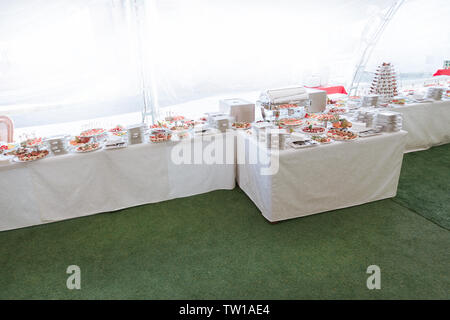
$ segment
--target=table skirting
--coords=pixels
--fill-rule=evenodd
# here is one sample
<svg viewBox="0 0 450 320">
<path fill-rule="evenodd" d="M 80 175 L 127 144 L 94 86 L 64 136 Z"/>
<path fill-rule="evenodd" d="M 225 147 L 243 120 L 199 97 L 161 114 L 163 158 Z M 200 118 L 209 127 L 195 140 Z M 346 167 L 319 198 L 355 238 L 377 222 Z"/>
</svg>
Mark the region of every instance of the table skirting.
<svg viewBox="0 0 450 320">
<path fill-rule="evenodd" d="M 133 145 L 122 149 L 104 150 L 83 154 L 71 154 L 52 157 L 29 163 L 13 163 L 0 166 L 0 178 L 3 184 L 0 193 L 0 230 L 7 230 L 116 210 L 134 206 L 194 195 L 220 189 L 234 189 L 235 183 L 234 146 L 223 151 L 223 163 L 209 164 L 196 158 L 200 152 L 194 150 L 207 148 L 216 142 L 225 149 L 227 141 L 234 143 L 234 136 L 229 134 L 225 135 L 218 134 L 213 137 L 198 137 L 178 143 L 174 142 Z M 190 162 L 180 157 L 184 153 L 173 154 L 182 148 L 183 143 L 191 149 Z M 225 157 L 232 159 L 230 164 Z"/>
<path fill-rule="evenodd" d="M 408 132 L 405 150 L 407 152 L 427 149 L 433 146 L 450 143 L 450 101 L 438 101 L 430 103 L 424 103 L 412 104 L 388 109 L 390 110 L 402 113 L 403 122 L 402 129 Z"/>
<path fill-rule="evenodd" d="M 238 135 L 238 157 L 242 147 L 246 153 L 252 153 L 251 149 L 257 148 L 260 159 L 256 164 L 250 164 L 250 161 L 238 161 L 237 180 L 240 187 L 256 205 L 266 219 L 272 222 L 305 216 L 326 211 L 358 205 L 395 196 L 402 164 L 403 154 L 407 132 L 401 131 L 394 133 L 370 137 L 347 142 L 336 142 L 331 144 L 302 149 L 280 150 L 278 170 L 275 175 L 262 175 L 262 170 L 268 167 L 266 159 L 260 155 L 268 152 L 263 144 L 257 142 L 255 138 L 244 135 Z"/>
</svg>

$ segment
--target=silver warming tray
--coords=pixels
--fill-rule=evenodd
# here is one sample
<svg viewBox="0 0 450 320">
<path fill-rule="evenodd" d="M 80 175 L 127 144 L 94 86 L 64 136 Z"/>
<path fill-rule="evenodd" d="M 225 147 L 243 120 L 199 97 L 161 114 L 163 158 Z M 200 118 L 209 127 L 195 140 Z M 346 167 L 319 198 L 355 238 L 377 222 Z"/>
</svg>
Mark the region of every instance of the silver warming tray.
<svg viewBox="0 0 450 320">
<path fill-rule="evenodd" d="M 273 89 L 266 90 L 261 93 L 259 98 L 256 102 L 256 105 L 260 107 L 263 119 L 272 121 L 282 118 L 300 117 L 304 116 L 305 108 L 311 107 L 311 100 L 309 99 L 309 95 L 305 88 L 301 87 L 287 87 L 289 88 Z"/>
</svg>

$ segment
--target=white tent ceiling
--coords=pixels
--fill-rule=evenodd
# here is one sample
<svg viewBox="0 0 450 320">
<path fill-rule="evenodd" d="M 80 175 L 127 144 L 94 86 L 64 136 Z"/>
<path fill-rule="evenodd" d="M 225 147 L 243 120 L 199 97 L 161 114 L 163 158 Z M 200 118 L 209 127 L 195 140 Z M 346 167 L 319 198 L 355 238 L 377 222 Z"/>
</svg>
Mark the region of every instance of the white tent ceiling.
<svg viewBox="0 0 450 320">
<path fill-rule="evenodd" d="M 16 0 L 12 1 L 0 1 L 0 110 L 26 105 L 71 105 L 75 108 L 85 102 L 94 103 L 117 98 L 125 102 L 109 110 L 92 107 L 86 112 L 78 110 L 78 116 L 94 117 L 97 113 L 138 111 L 141 106 L 141 76 L 145 77 L 146 89 L 153 91 L 162 107 L 219 94 L 238 94 L 243 91 L 260 90 L 268 87 L 303 83 L 313 76 L 320 76 L 323 82 L 348 85 L 359 57 L 365 46 L 364 40 L 376 31 L 385 12 L 396 1 L 392 0 L 303 0 L 189 0 Z M 371 56 L 367 66 L 368 72 L 382 61 L 391 61 L 403 73 L 429 73 L 441 66 L 443 59 L 449 58 L 449 8 L 444 0 L 410 0 L 405 2 L 387 27 Z M 136 25 L 136 14 L 141 18 Z M 68 112 L 67 117 L 76 114 Z"/>
</svg>

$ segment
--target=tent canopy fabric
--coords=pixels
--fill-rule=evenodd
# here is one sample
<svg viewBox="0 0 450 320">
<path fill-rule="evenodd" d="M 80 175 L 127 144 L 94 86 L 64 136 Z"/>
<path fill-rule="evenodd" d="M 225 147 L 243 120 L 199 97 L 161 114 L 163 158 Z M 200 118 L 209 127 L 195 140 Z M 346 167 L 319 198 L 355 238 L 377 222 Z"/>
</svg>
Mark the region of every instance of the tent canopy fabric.
<svg viewBox="0 0 450 320">
<path fill-rule="evenodd" d="M 27 124 L 39 125 L 50 121 L 61 122 L 94 118 L 100 116 L 141 111 L 143 105 L 142 92 L 147 92 L 151 106 L 165 107 L 218 95 L 238 95 L 239 93 L 295 84 L 316 85 L 348 85 L 354 72 L 358 59 L 386 12 L 397 1 L 391 0 L 326 0 L 322 1 L 268 0 L 193 0 L 189 1 L 177 0 L 16 0 L 0 2 L 0 113 L 15 114 L 37 114 Z M 393 63 L 403 78 L 430 76 L 450 54 L 449 16 L 450 9 L 443 0 L 406 0 L 384 32 L 367 65 L 367 71 L 372 71 L 380 62 L 387 61 Z M 51 108 L 51 115 L 39 116 L 41 111 Z"/>
</svg>

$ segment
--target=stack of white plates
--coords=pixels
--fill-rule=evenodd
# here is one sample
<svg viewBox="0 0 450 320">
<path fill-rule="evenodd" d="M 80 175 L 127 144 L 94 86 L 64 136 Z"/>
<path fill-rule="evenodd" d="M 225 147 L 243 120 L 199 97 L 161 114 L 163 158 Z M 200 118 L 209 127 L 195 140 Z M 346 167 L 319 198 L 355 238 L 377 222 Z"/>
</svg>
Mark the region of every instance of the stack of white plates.
<svg viewBox="0 0 450 320">
<path fill-rule="evenodd" d="M 386 132 L 393 132 L 400 131 L 402 127 L 402 118 L 400 113 L 396 112 L 380 112 L 377 114 L 376 121 L 376 127 L 381 129 L 381 131 Z"/>
<path fill-rule="evenodd" d="M 444 88 L 440 87 L 429 87 L 427 93 L 426 98 L 428 98 L 436 100 L 442 100 L 442 97 L 444 92 Z"/>
<path fill-rule="evenodd" d="M 361 109 L 357 111 L 356 116 L 356 121 L 361 122 L 366 124 L 366 127 L 373 127 L 375 123 L 376 115 L 377 114 L 373 111 Z"/>
<path fill-rule="evenodd" d="M 379 95 L 368 95 L 362 97 L 361 107 L 376 107 L 378 104 Z"/>
</svg>

